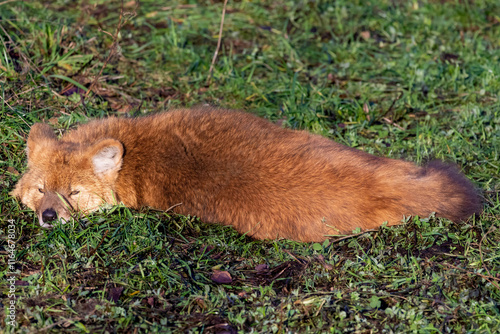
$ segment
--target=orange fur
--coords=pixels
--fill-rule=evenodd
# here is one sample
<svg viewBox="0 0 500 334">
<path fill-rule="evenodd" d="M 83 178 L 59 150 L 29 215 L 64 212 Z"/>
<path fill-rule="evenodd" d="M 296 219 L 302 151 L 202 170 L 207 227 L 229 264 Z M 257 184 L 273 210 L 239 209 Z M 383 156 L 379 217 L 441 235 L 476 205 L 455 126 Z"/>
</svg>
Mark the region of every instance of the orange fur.
<svg viewBox="0 0 500 334">
<path fill-rule="evenodd" d="M 54 220 L 53 211 L 64 220 L 69 219 L 73 211 L 93 212 L 103 202 L 113 203 L 120 201 L 132 208 L 147 206 L 165 210 L 180 203 L 174 210 L 178 213 L 196 215 L 204 221 L 232 225 L 240 232 L 261 239 L 287 238 L 302 241 L 322 241 L 329 235 L 348 233 L 358 227 L 363 229 L 376 228 L 386 221 L 391 225 L 399 223 L 405 215 L 427 216 L 432 212 L 455 221 L 464 220 L 482 208 L 479 196 L 470 182 L 454 166 L 436 161 L 421 168 L 409 162 L 373 156 L 306 132 L 284 129 L 247 113 L 208 108 L 178 110 L 139 118 L 111 118 L 89 122 L 57 139 L 47 125 L 37 124 L 33 126 L 28 139 L 28 170 L 12 192 L 25 204 L 37 212 L 43 226 Z"/>
</svg>

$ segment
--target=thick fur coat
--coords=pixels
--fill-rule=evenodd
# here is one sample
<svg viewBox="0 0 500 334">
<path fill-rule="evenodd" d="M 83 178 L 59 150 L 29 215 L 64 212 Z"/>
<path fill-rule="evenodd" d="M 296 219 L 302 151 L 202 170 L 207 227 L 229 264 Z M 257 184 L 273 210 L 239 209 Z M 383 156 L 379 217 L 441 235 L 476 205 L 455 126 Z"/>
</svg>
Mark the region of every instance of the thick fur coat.
<svg viewBox="0 0 500 334">
<path fill-rule="evenodd" d="M 407 215 L 427 216 L 433 212 L 452 221 L 464 220 L 482 209 L 480 197 L 469 180 L 452 165 L 436 161 L 422 167 L 409 162 L 374 156 L 307 132 L 285 129 L 247 113 L 208 108 L 177 110 L 139 118 L 113 118 L 91 121 L 57 139 L 49 125 L 36 124 L 32 127 L 28 141 L 28 169 L 12 193 L 37 212 L 41 225 L 47 227 L 57 218 L 68 220 L 75 211 L 91 212 L 104 202 L 113 203 L 122 202 L 133 209 L 145 206 L 166 210 L 173 207 L 176 213 L 196 215 L 204 221 L 234 226 L 238 231 L 260 239 L 284 238 L 302 241 L 320 241 L 331 235 L 349 233 L 357 227 L 364 229 L 376 228 L 386 221 L 390 225 L 397 224 Z"/>
</svg>

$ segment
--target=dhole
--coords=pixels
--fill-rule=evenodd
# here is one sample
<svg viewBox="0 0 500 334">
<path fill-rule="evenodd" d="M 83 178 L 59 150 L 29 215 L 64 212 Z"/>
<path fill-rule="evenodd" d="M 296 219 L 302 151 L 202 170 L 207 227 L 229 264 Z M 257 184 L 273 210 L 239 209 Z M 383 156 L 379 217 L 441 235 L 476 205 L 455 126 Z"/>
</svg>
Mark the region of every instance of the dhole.
<svg viewBox="0 0 500 334">
<path fill-rule="evenodd" d="M 389 225 L 397 224 L 407 215 L 427 216 L 433 212 L 454 221 L 463 220 L 482 209 L 480 198 L 473 186 L 454 166 L 439 162 L 432 162 L 422 167 L 403 161 L 374 156 L 307 132 L 285 129 L 246 113 L 208 108 L 184 109 L 138 118 L 111 118 L 89 122 L 57 139 L 50 127 L 44 124 L 33 124 L 27 143 L 28 169 L 12 193 L 37 213 L 41 226 L 48 227 L 58 218 L 67 221 L 74 212 L 91 212 L 104 202 L 111 203 L 122 202 L 131 208 L 150 207 L 166 210 L 173 207 L 176 213 L 196 215 L 204 221 L 234 226 L 238 231 L 260 239 L 286 238 L 301 241 L 320 241 L 331 235 L 350 233 L 354 228 L 373 229 L 387 221 Z"/>
</svg>

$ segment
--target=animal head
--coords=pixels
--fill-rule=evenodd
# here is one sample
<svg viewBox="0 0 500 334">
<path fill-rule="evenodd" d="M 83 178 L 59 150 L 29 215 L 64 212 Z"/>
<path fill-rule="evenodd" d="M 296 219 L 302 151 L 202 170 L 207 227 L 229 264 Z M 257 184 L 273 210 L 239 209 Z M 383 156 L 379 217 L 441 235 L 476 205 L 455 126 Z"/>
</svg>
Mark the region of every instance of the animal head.
<svg viewBox="0 0 500 334">
<path fill-rule="evenodd" d="M 24 204 L 36 212 L 41 226 L 48 228 L 52 227 L 51 223 L 59 219 L 65 224 L 75 212 L 85 213 L 96 210 L 104 202 L 112 203 L 115 201 L 113 187 L 121 167 L 124 151 L 123 145 L 115 139 L 104 139 L 93 143 L 85 142 L 74 142 L 58 140 L 51 128 L 45 124 L 35 124 L 31 129 L 27 143 L 28 169 L 17 184 L 11 194 L 20 200 Z"/>
</svg>

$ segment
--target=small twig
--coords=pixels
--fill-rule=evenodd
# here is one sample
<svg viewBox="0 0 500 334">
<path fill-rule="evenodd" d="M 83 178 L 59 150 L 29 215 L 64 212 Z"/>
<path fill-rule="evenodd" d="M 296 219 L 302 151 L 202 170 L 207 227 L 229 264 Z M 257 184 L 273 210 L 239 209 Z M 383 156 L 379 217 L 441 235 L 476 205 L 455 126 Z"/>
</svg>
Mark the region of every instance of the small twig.
<svg viewBox="0 0 500 334">
<path fill-rule="evenodd" d="M 11 105 L 7 102 L 9 100 L 5 100 L 1 95 L 0 97 L 9 108 L 13 111 L 15 111 Z"/>
<path fill-rule="evenodd" d="M 395 103 L 403 97 L 404 93 L 403 91 L 400 91 L 398 96 L 396 97 L 398 98 L 393 99 L 392 103 L 388 109 L 383 113 L 383 116 L 385 116 L 389 114 L 392 110 L 395 105 Z"/>
<path fill-rule="evenodd" d="M 109 232 L 109 228 L 108 230 L 106 230 L 101 240 L 97 246 L 92 250 L 89 253 L 88 257 L 90 257 L 95 254 L 99 247 L 101 246 Z"/>
<path fill-rule="evenodd" d="M 9 98 L 4 101 L 7 102 L 14 98 L 14 97 L 19 98 L 19 96 L 29 92 L 36 89 L 43 87 L 47 87 L 47 84 L 43 84 L 35 87 L 33 87 L 22 92 L 16 94 L 14 91 L 14 95 Z"/>
<path fill-rule="evenodd" d="M 274 281 L 275 280 L 282 275 L 285 271 L 286 270 L 290 268 L 290 265 L 289 264 L 284 268 L 276 275 L 272 278 L 271 277 L 271 281 Z"/>
<path fill-rule="evenodd" d="M 405 129 L 393 121 L 387 118 L 388 117 L 383 117 L 382 120 L 387 123 L 387 124 L 392 125 L 397 128 L 404 131 Z"/>
<path fill-rule="evenodd" d="M 314 316 L 317 317 L 319 314 L 321 310 L 326 302 L 326 298 L 324 299 L 323 300 L 320 306 L 316 312 Z"/>
<path fill-rule="evenodd" d="M 495 282 L 494 281 L 500 281 L 500 278 L 497 278 L 493 276 L 484 275 L 479 273 L 473 272 L 466 269 L 461 268 L 447 263 L 441 263 L 444 265 L 455 269 L 460 270 L 469 274 L 476 275 L 481 277 L 485 279 L 492 284 L 498 289 L 500 290 L 500 289 L 499 285 Z M 493 281 L 490 281 L 490 279 L 493 280 Z"/>
<path fill-rule="evenodd" d="M 173 205 L 166 210 L 165 211 L 165 212 L 169 212 L 170 211 L 174 208 L 183 204 L 182 202 L 180 203 L 178 203 Z M 161 211 L 163 211 L 162 209 Z"/>
<path fill-rule="evenodd" d="M 133 111 L 130 113 L 131 115 L 138 114 L 140 111 L 144 103 L 144 101 L 142 98 L 138 107 L 137 107 L 135 111 Z"/>
<path fill-rule="evenodd" d="M 359 236 L 367 233 L 376 232 L 379 230 L 377 229 L 370 229 L 359 233 L 342 237 L 331 241 L 331 244 L 339 242 L 343 240 Z"/>
<path fill-rule="evenodd" d="M 114 36 L 107 31 L 101 30 L 103 33 L 107 34 L 113 38 L 113 42 L 110 48 L 110 51 L 108 56 L 105 60 L 98 74 L 94 79 L 89 88 L 81 100 L 82 105 L 85 100 L 93 89 L 99 80 L 101 76 L 104 69 L 114 55 L 118 45 L 118 36 L 122 26 L 123 22 L 124 5 L 122 0 L 121 7 L 118 24 Z"/>
<path fill-rule="evenodd" d="M 82 318 L 78 317 L 74 318 L 69 320 L 65 318 L 64 319 L 46 326 L 36 331 L 39 332 L 44 332 L 53 328 L 64 324 L 68 322 L 74 322 L 82 320 Z M 95 310 L 91 312 L 92 315 L 95 311 Z M 90 316 L 90 315 L 91 314 L 87 315 Z"/>
<path fill-rule="evenodd" d="M 295 260 L 295 261 L 300 262 L 298 258 L 288 250 L 287 249 L 283 249 L 284 253 L 285 252 Z"/>
<path fill-rule="evenodd" d="M 221 22 L 219 32 L 217 47 L 216 48 L 209 71 L 207 79 L 207 85 L 209 84 L 211 79 L 214 66 L 221 44 L 223 28 L 225 15 L 226 9 L 226 7 L 228 0 L 225 0 L 224 3 L 222 13 Z"/>
</svg>

